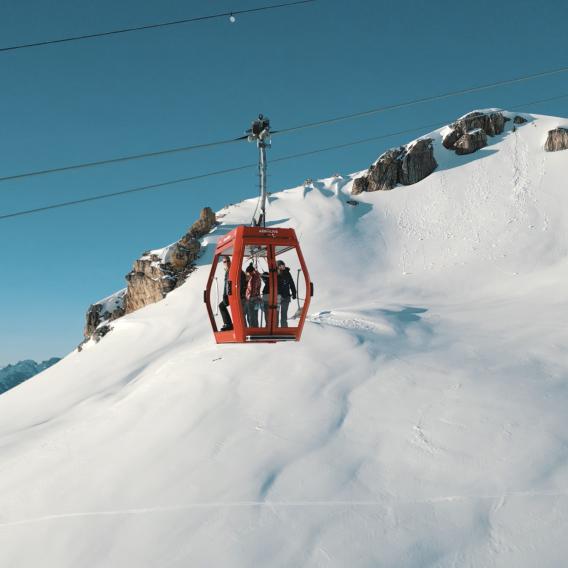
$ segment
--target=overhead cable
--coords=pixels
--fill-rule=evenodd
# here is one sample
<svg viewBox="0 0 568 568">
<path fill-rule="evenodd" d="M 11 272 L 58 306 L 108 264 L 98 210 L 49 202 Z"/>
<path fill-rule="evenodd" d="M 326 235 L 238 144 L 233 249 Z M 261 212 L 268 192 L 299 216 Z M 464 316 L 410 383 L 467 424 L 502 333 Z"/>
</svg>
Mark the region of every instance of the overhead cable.
<svg viewBox="0 0 568 568">
<path fill-rule="evenodd" d="M 443 127 L 456 120 L 454 119 L 444 121 L 440 121 L 423 125 L 418 127 L 362 139 L 346 143 L 335 145 L 287 156 L 280 158 L 271 158 L 270 163 L 288 160 L 338 149 L 349 147 L 391 137 L 410 133 L 418 131 L 423 131 L 430 128 L 434 129 Z M 568 93 L 562 95 L 533 101 L 520 105 L 509 107 L 512 111 L 529 106 L 561 99 L 568 98 Z"/>
<path fill-rule="evenodd" d="M 305 129 L 312 128 L 376 114 L 426 103 L 475 92 L 491 89 L 500 86 L 512 84 L 552 75 L 563 73 L 568 71 L 568 66 L 559 68 L 496 82 L 490 83 L 456 91 L 452 91 L 432 96 L 415 99 L 400 103 L 379 107 L 361 112 L 348 114 L 320 121 L 305 124 L 294 127 L 273 131 L 272 135 L 294 132 Z"/>
<path fill-rule="evenodd" d="M 159 28 L 225 17 L 233 17 L 238 15 L 262 11 L 315 2 L 317 0 L 300 0 L 292 2 L 235 11 L 171 21 L 126 28 L 103 32 L 43 41 L 4 47 L 0 47 L 0 52 L 5 52 L 34 47 L 44 46 L 54 44 L 108 36 L 139 31 Z"/>
<path fill-rule="evenodd" d="M 246 135 L 237 138 L 173 148 L 107 159 L 28 172 L 7 176 L 0 177 L 0 182 L 15 180 L 29 177 L 56 173 L 116 163 L 191 151 L 223 145 L 246 140 Z M 415 100 L 352 114 L 340 116 L 322 121 L 274 131 L 272 135 L 286 134 L 308 128 L 313 128 L 346 120 L 353 118 L 357 118 L 377 113 L 405 107 L 485 89 L 489 89 L 500 85 L 509 84 L 556 73 L 568 71 L 568 67 L 558 69 L 525 76 L 521 78 L 511 79 L 472 88 L 447 93 L 440 95 Z M 526 104 L 534 104 L 568 96 L 562 95 L 559 97 L 555 97 Z"/>
<path fill-rule="evenodd" d="M 0 182 L 55 173 L 92 167 L 135 160 L 172 154 L 225 145 L 247 139 L 246 135 L 241 137 L 208 143 L 204 143 L 181 147 L 173 148 L 157 151 L 102 160 L 36 171 L 23 173 L 10 176 L 0 177 Z"/>
<path fill-rule="evenodd" d="M 145 191 L 167 188 L 176 184 L 235 172 L 258 167 L 258 163 L 254 163 L 215 171 L 199 175 L 191 176 L 116 192 L 110 193 L 49 205 L 42 207 L 0 215 L 0 220 L 32 214 L 53 209 L 76 205 Z M 424 130 L 430 128 L 439 128 L 448 124 L 452 120 L 441 122 L 431 123 L 417 127 L 349 142 L 271 159 L 271 163 L 282 162 L 329 151 L 367 143 L 396 136 Z M 513 110 L 531 105 L 567 98 L 568 93 L 560 96 L 552 97 L 510 107 Z"/>
<path fill-rule="evenodd" d="M 96 201 L 139 192 L 158 189 L 184 182 L 186 182 L 238 171 L 258 166 L 255 164 L 249 164 L 236 167 L 183 178 L 177 179 L 116 192 L 99 195 L 70 201 L 53 204 L 46 206 L 8 214 L 0 215 L 0 220 L 20 216 L 31 214 L 58 208 L 66 207 L 83 203 Z"/>
</svg>

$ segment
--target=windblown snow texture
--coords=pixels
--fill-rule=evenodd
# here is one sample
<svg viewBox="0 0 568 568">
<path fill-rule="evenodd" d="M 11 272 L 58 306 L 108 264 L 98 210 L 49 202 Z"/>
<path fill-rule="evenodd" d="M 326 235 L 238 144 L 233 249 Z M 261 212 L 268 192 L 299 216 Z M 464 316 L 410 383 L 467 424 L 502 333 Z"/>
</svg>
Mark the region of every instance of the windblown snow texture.
<svg viewBox="0 0 568 568">
<path fill-rule="evenodd" d="M 236 225 L 249 222 L 256 199 L 223 210 L 223 223 L 204 239 L 207 252 L 188 281 L 161 301 L 113 322 L 114 329 L 97 344 L 91 342 L 40 376 L 0 396 L 0 565 L 19 568 L 249 566 L 293 567 L 562 566 L 568 557 L 568 357 L 567 300 L 568 194 L 565 183 L 568 152 L 544 152 L 547 130 L 568 124 L 565 119 L 526 115 L 527 123 L 488 140 L 489 146 L 469 156 L 458 156 L 442 147 L 440 132 L 432 132 L 438 169 L 417 185 L 356 196 L 357 205 L 348 204 L 353 176 L 334 177 L 272 195 L 268 214 L 274 226 L 293 226 L 297 232 L 317 290 L 300 344 L 215 345 L 202 299 L 215 241 Z"/>
</svg>

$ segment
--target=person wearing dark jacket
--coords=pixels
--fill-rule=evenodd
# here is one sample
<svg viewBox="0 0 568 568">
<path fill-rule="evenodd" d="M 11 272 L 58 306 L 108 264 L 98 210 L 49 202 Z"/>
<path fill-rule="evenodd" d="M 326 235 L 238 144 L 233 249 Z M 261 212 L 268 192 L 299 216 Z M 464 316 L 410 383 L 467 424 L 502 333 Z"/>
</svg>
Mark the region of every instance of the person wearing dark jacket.
<svg viewBox="0 0 568 568">
<path fill-rule="evenodd" d="M 287 319 L 288 315 L 288 309 L 291 299 L 296 299 L 297 292 L 294 281 L 289 269 L 282 260 L 277 260 L 277 285 L 279 304 L 279 321 L 280 327 L 288 327 L 288 323 Z"/>
<path fill-rule="evenodd" d="M 262 296 L 262 313 L 264 317 L 263 325 L 268 326 L 268 312 L 269 298 L 270 280 L 270 276 L 268 272 L 263 272 L 261 275 L 262 285 L 263 283 Z"/>
<path fill-rule="evenodd" d="M 228 310 L 229 302 L 229 272 L 231 264 L 231 259 L 228 257 L 223 257 L 223 263 L 225 271 L 223 293 L 223 301 L 219 304 L 219 308 L 223 321 L 223 325 L 220 331 L 229 331 L 233 329 L 233 323 Z M 240 289 L 241 303 L 245 302 L 244 301 L 246 289 L 246 277 L 244 271 L 241 270 L 240 281 Z"/>
</svg>

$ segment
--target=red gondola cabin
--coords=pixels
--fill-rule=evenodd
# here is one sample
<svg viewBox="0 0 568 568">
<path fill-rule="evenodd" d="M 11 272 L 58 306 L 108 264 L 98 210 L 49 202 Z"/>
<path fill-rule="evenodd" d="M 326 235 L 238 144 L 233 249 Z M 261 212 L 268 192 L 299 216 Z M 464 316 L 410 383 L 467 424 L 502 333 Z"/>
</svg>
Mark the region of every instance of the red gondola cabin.
<svg viewBox="0 0 568 568">
<path fill-rule="evenodd" d="M 313 292 L 308 272 L 294 229 L 239 226 L 218 241 L 206 289 L 204 293 L 204 299 L 217 343 L 229 343 L 299 341 Z"/>
</svg>

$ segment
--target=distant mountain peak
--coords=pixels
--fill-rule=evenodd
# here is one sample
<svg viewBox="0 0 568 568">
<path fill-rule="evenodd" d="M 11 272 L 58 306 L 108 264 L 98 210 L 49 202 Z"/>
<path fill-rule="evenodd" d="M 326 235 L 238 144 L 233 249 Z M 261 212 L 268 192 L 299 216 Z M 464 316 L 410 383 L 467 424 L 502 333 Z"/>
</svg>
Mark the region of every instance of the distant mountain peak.
<svg viewBox="0 0 568 568">
<path fill-rule="evenodd" d="M 0 370 L 0 394 L 1 394 L 45 370 L 60 361 L 60 358 L 54 357 L 39 363 L 30 359 L 20 361 L 14 364 L 10 364 Z"/>
</svg>

